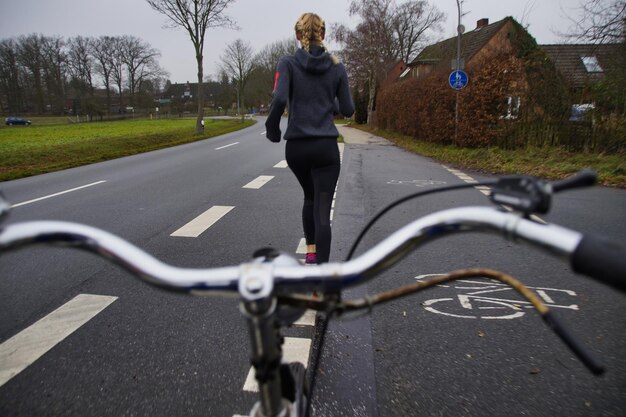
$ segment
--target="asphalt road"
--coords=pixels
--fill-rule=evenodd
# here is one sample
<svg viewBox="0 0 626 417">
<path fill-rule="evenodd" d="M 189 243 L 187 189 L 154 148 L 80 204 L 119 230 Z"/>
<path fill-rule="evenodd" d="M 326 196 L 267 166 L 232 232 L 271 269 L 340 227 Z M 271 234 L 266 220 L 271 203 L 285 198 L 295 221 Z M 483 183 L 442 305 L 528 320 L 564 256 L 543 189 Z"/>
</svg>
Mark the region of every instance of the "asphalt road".
<svg viewBox="0 0 626 417">
<path fill-rule="evenodd" d="M 388 272 L 364 286 L 346 291 L 351 297 L 416 281 L 416 277 L 469 266 L 493 267 L 511 273 L 544 293 L 585 344 L 604 361 L 609 371 L 602 378 L 592 376 L 531 311 L 509 293 L 475 283 L 439 288 L 375 309 L 371 315 L 347 321 L 331 321 L 317 381 L 314 402 L 315 416 L 513 415 L 623 415 L 626 408 L 625 296 L 570 272 L 564 264 L 542 253 L 487 235 L 466 235 L 435 242 L 417 251 Z M 235 298 L 194 298 L 161 292 L 135 280 L 90 254 L 55 248 L 37 248 L 1 255 L 0 264 L 0 340 L 3 344 L 56 309 L 85 294 L 109 297 L 110 304 L 0 388 L 0 416 L 228 416 L 247 413 L 256 397 L 243 388 L 249 371 L 247 332 Z M 214 139 L 46 175 L 2 183 L 0 189 L 15 206 L 7 222 L 40 219 L 70 220 L 100 227 L 117 234 L 171 264 L 190 267 L 231 265 L 244 261 L 259 247 L 272 246 L 295 253 L 301 238 L 300 214 L 301 192 L 291 171 L 276 164 L 284 160 L 284 144 L 271 144 L 264 139 L 262 119 L 253 127 Z M 346 144 L 333 221 L 334 241 L 332 260 L 342 260 L 365 222 L 392 200 L 421 189 L 464 182 L 462 178 L 434 161 L 412 155 L 384 142 Z M 601 188 L 564 193 L 556 199 L 552 213 L 544 219 L 583 231 L 600 233 L 624 240 L 626 191 Z M 457 206 L 490 204 L 477 189 L 426 197 L 397 208 L 378 223 L 362 244 L 360 252 L 411 220 L 435 210 Z M 174 232 L 215 206 L 233 208 L 197 237 L 172 236 Z M 314 338 L 314 328 L 306 326 L 288 330 L 291 337 Z M 469 298 L 472 309 L 458 301 L 477 291 L 492 291 Z M 266 176 L 259 188 L 242 188 L 261 176 Z M 63 194 L 57 193 L 89 185 Z"/>
</svg>

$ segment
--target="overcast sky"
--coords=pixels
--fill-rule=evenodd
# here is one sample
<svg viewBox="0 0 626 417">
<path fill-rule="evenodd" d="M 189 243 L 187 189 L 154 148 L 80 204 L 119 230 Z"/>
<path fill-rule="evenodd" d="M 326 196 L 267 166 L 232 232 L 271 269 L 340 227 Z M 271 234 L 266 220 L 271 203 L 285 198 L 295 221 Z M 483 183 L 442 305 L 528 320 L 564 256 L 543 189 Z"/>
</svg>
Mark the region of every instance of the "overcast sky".
<svg viewBox="0 0 626 417">
<path fill-rule="evenodd" d="M 146 41 L 161 52 L 160 65 L 170 73 L 170 81 L 175 82 L 196 81 L 197 75 L 194 50 L 188 36 L 183 30 L 163 28 L 168 22 L 166 18 L 152 9 L 144 0 L 0 0 L 0 39 L 35 33 L 47 35 L 59 35 L 65 38 L 78 35 L 89 36 L 112 35 L 134 35 Z M 343 23 L 353 28 L 357 22 L 347 12 L 349 0 L 237 0 L 227 9 L 227 13 L 236 20 L 241 30 L 212 29 L 206 35 L 204 57 L 205 75 L 215 75 L 225 45 L 239 38 L 251 44 L 255 52 L 274 41 L 293 36 L 294 23 L 302 12 L 315 12 L 325 19 L 329 27 L 331 23 Z M 465 0 L 462 22 L 468 31 L 474 29 L 478 18 L 488 18 L 490 22 L 495 22 L 507 16 L 512 16 L 525 25 L 540 44 L 557 43 L 563 42 L 556 33 L 566 31 L 571 24 L 566 16 L 574 16 L 581 0 Z M 457 24 L 457 8 L 455 0 L 430 0 L 448 15 L 441 39 L 455 36 Z"/>
</svg>

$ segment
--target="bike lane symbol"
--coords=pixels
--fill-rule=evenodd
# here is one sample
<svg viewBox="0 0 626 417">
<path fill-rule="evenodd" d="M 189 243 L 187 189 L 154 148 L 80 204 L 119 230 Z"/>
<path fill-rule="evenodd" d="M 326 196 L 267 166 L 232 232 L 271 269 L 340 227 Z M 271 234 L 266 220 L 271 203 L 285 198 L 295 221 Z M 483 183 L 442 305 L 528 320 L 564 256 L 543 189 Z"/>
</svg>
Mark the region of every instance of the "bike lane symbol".
<svg viewBox="0 0 626 417">
<path fill-rule="evenodd" d="M 533 308 L 530 302 L 522 298 L 512 287 L 495 280 L 470 280 L 460 280 L 450 285 L 440 284 L 439 287 L 457 290 L 455 297 L 450 297 L 426 300 L 422 304 L 425 310 L 436 314 L 440 314 L 452 317 L 470 319 L 512 319 L 519 318 L 525 315 L 525 309 Z M 570 303 L 572 297 L 577 297 L 576 293 L 570 290 L 542 287 L 528 287 L 536 293 L 548 307 L 579 311 L 578 305 Z M 418 281 L 431 276 L 439 276 L 444 274 L 428 274 L 415 277 Z"/>
</svg>

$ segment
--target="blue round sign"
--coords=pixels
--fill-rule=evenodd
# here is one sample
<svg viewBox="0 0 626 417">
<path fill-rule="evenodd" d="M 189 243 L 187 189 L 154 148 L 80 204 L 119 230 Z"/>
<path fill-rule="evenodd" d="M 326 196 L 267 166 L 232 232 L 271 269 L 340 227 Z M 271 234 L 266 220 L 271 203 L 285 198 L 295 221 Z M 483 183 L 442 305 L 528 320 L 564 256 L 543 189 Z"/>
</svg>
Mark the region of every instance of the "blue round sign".
<svg viewBox="0 0 626 417">
<path fill-rule="evenodd" d="M 451 73 L 449 77 L 449 84 L 453 89 L 458 90 L 462 89 L 467 85 L 468 81 L 468 74 L 461 70 L 456 70 Z"/>
</svg>

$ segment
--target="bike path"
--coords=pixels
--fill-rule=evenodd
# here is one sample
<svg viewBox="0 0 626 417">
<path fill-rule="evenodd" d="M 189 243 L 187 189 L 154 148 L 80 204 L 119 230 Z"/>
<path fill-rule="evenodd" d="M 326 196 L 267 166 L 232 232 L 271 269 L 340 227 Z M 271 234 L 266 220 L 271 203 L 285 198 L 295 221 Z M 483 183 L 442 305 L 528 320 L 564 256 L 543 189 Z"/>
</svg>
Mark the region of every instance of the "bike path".
<svg viewBox="0 0 626 417">
<path fill-rule="evenodd" d="M 314 404 L 319 415 L 429 416 L 434 415 L 619 415 L 626 405 L 620 392 L 626 384 L 626 364 L 620 352 L 626 344 L 623 317 L 626 311 L 623 295 L 569 272 L 566 265 L 548 255 L 492 235 L 472 234 L 449 237 L 420 248 L 395 267 L 363 286 L 346 292 L 351 296 L 382 291 L 413 282 L 421 275 L 442 273 L 465 267 L 490 267 L 511 273 L 550 297 L 558 313 L 593 352 L 602 356 L 610 371 L 601 378 L 593 377 L 545 326 L 537 316 L 514 297 L 498 288 L 475 288 L 478 284 L 470 283 L 440 287 L 375 308 L 371 315 L 352 321 L 331 322 L 324 351 Z M 333 232 L 333 260 L 343 259 L 362 226 L 381 209 L 394 200 L 419 190 L 484 179 L 489 176 L 457 169 L 401 150 L 381 138 L 359 132 L 355 140 L 350 134 L 355 129 L 341 128 L 347 144 Z M 544 217 L 581 230 L 596 229 L 617 239 L 626 234 L 620 211 L 626 204 L 624 191 L 598 187 L 556 196 L 554 215 Z M 371 231 L 361 245 L 358 254 L 406 223 L 436 210 L 467 205 L 490 205 L 483 190 L 471 189 L 424 197 L 393 209 Z M 578 309 L 563 308 L 558 307 L 576 305 Z"/>
</svg>

